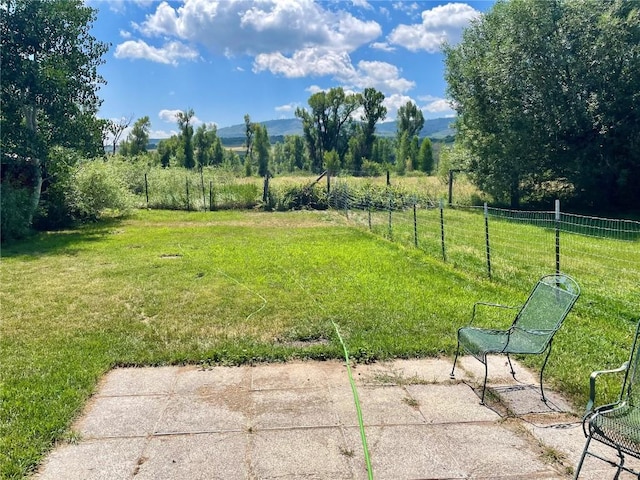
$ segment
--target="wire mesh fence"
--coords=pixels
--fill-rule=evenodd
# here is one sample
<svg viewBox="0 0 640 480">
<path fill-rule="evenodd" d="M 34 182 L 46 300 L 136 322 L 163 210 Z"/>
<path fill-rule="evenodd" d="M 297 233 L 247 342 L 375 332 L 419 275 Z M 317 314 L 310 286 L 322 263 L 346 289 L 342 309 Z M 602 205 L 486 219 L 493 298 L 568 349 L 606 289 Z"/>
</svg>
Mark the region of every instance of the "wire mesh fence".
<svg viewBox="0 0 640 480">
<path fill-rule="evenodd" d="M 455 267 L 480 276 L 511 284 L 529 285 L 533 279 L 554 271 L 563 272 L 577 279 L 582 287 L 591 311 L 595 314 L 613 311 L 625 318 L 637 318 L 640 314 L 638 290 L 640 283 L 640 222 L 583 216 L 562 212 L 558 201 L 554 211 L 526 211 L 457 205 L 445 206 L 444 202 L 396 191 L 390 187 L 375 194 L 350 187 L 346 181 L 336 180 L 329 198 L 329 206 L 343 212 L 351 222 L 387 239 L 418 249 Z"/>
</svg>

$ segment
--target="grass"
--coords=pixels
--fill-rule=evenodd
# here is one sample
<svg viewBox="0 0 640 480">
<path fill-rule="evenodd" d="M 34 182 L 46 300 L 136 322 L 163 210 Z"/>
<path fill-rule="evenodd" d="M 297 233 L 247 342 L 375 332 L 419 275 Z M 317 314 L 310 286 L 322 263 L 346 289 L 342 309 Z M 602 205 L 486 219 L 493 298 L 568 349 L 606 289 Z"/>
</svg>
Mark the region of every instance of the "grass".
<svg viewBox="0 0 640 480">
<path fill-rule="evenodd" d="M 524 301 L 532 282 L 492 281 L 427 256 L 423 250 L 401 246 L 352 226 L 336 212 L 308 212 L 268 213 L 227 211 L 217 212 L 140 211 L 128 219 L 84 227 L 77 230 L 47 233 L 3 249 L 0 270 L 2 313 L 0 333 L 0 477 L 17 479 L 29 474 L 55 442 L 69 438 L 69 429 L 105 372 L 117 365 L 210 364 L 235 364 L 303 358 L 316 359 L 341 358 L 342 351 L 331 322 L 336 321 L 353 360 L 367 362 L 388 358 L 451 355 L 455 347 L 455 329 L 467 323 L 473 302 L 480 300 L 514 304 Z M 579 304 L 558 337 L 547 371 L 549 380 L 579 403 L 584 402 L 589 371 L 622 360 L 628 348 L 632 326 L 617 302 L 593 309 L 594 297 L 587 296 L 587 302 Z M 633 298 L 633 291 L 625 291 L 625 299 Z M 611 314 L 606 320 L 593 312 Z M 535 367 L 539 359 L 526 360 Z"/>
</svg>

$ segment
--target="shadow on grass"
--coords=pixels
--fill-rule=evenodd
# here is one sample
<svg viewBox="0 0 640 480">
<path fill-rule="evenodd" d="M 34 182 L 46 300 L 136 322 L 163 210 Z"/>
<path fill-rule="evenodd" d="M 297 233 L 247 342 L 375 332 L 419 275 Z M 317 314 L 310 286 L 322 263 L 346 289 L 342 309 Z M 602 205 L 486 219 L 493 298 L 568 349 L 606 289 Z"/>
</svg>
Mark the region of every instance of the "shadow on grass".
<svg viewBox="0 0 640 480">
<path fill-rule="evenodd" d="M 94 223 L 86 224 L 74 228 L 57 231 L 38 232 L 28 238 L 8 243 L 2 244 L 1 257 L 8 258 L 21 258 L 26 261 L 44 256 L 63 254 L 72 256 L 78 253 L 83 244 L 97 242 L 109 235 L 117 233 L 117 229 L 127 217 L 104 219 Z"/>
</svg>

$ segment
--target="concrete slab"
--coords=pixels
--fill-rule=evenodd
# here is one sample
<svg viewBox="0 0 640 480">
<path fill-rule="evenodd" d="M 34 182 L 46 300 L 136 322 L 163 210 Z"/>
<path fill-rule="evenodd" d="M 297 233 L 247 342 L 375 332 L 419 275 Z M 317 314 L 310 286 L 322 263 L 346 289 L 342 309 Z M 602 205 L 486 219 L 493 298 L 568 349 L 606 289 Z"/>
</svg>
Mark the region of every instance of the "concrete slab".
<svg viewBox="0 0 640 480">
<path fill-rule="evenodd" d="M 545 393 L 546 403 L 542 400 L 540 388 L 539 384 L 513 384 L 509 385 L 491 385 L 491 391 L 499 397 L 501 402 L 513 415 L 522 416 L 530 414 L 555 413 L 570 413 L 573 409 L 571 405 L 559 395 L 549 389 L 545 389 Z"/>
<path fill-rule="evenodd" d="M 251 392 L 254 410 L 253 414 L 252 427 L 256 429 L 280 429 L 285 428 L 330 427 L 339 425 L 339 419 L 333 407 L 329 393 L 326 389 L 299 389 L 295 390 L 285 390 L 257 391 Z"/>
<path fill-rule="evenodd" d="M 80 438 L 77 444 L 61 445 L 51 452 L 34 479 L 144 479 L 205 478 L 244 479 L 283 478 L 359 479 L 367 476 L 355 406 L 345 364 L 338 362 L 297 362 L 288 364 L 214 368 L 182 367 L 113 370 L 106 378 L 74 427 Z M 462 357 L 455 380 L 448 379 L 452 359 L 406 360 L 356 366 L 353 371 L 361 404 L 367 440 L 376 479 L 432 478 L 565 479 L 576 465 L 584 443 L 578 416 L 569 411 L 571 407 L 562 397 L 547 389 L 552 406 L 540 403 L 535 372 L 528 372 L 515 362 L 521 382 L 513 380 L 503 357 L 490 360 L 489 370 L 493 407 L 479 405 L 478 393 L 471 388 L 481 382 L 485 368 L 474 358 Z M 610 478 L 614 470 L 596 459 L 588 459 L 581 479 Z"/>
<path fill-rule="evenodd" d="M 180 368 L 174 385 L 173 392 L 180 395 L 197 394 L 206 396 L 208 393 L 216 395 L 223 389 L 226 393 L 231 392 L 235 389 L 245 390 L 249 390 L 251 379 L 251 369 L 240 367 L 219 368 L 219 367 L 205 369 L 193 366 L 189 366 Z"/>
<path fill-rule="evenodd" d="M 246 463 L 249 445 L 247 433 L 221 433 L 219 434 L 179 435 L 156 436 L 152 438 L 139 461 L 133 477 L 137 480 L 173 480 L 178 479 L 201 480 L 220 480 L 249 478 Z"/>
<path fill-rule="evenodd" d="M 274 365 L 269 370 L 258 368 L 252 369 L 251 390 L 257 390 L 288 389 L 302 389 L 327 387 L 327 385 L 325 369 L 321 368 L 316 362 L 308 362 L 306 363 L 280 364 Z"/>
<path fill-rule="evenodd" d="M 452 461 L 449 450 L 433 427 L 422 425 L 404 425 L 376 426 L 366 428 L 366 435 L 373 473 L 373 477 L 378 480 L 415 479 L 443 479 L 464 478 L 464 472 Z M 345 435 L 349 444 L 358 446 L 354 450 L 355 472 L 355 479 L 367 479 L 367 471 L 364 453 L 360 440 L 360 433 L 357 427 L 346 428 Z"/>
<path fill-rule="evenodd" d="M 416 401 L 420 411 L 428 423 L 450 423 L 473 422 L 490 422 L 500 420 L 500 416 L 492 410 L 480 404 L 476 395 L 471 388 L 463 384 L 455 385 L 410 385 L 406 387 L 407 391 Z"/>
<path fill-rule="evenodd" d="M 352 479 L 354 475 L 352 465 L 351 458 L 354 446 L 347 444 L 340 428 L 331 428 L 293 429 L 260 431 L 252 433 L 252 442 L 253 446 L 249 478 L 272 479 Z"/>
<path fill-rule="evenodd" d="M 453 363 L 451 359 L 445 359 L 436 358 L 432 359 L 405 359 L 395 360 L 391 362 L 382 362 L 371 365 L 368 370 L 367 377 L 363 379 L 365 383 L 374 385 L 382 383 L 407 385 L 408 384 L 434 384 L 449 383 L 451 369 Z"/>
<path fill-rule="evenodd" d="M 376 387 L 362 386 L 357 388 L 363 419 L 367 425 L 383 425 L 424 424 L 425 420 L 416 405 L 414 400 L 403 387 L 393 386 L 380 386 Z M 331 390 L 331 396 L 341 424 L 347 426 L 358 426 L 358 419 L 351 387 L 346 385 Z"/>
<path fill-rule="evenodd" d="M 156 424 L 154 433 L 189 433 L 235 431 L 244 431 L 250 426 L 250 418 L 241 402 L 248 400 L 246 394 L 240 398 L 236 396 L 214 395 L 209 394 L 205 396 L 201 395 L 187 396 L 188 395 L 173 396 L 169 399 L 161 417 Z"/>
<path fill-rule="evenodd" d="M 138 460 L 146 443 L 146 438 L 116 438 L 118 439 L 83 440 L 76 444 L 65 444 L 54 449 L 41 466 L 38 473 L 32 477 L 38 480 L 84 480 L 88 479 L 97 480 L 107 480 L 131 478 L 136 468 Z"/>
<path fill-rule="evenodd" d="M 531 444 L 528 439 L 507 428 L 504 424 L 492 423 L 446 424 L 439 425 L 437 431 L 443 444 L 449 448 L 450 458 L 464 473 L 465 478 L 559 478 L 559 472 L 543 461 L 542 452 L 537 444 Z"/>
<path fill-rule="evenodd" d="M 122 396 L 96 397 L 90 402 L 88 413 L 76 423 L 75 428 L 83 438 L 90 439 L 97 438 L 146 436 L 153 433 L 167 405 L 168 397 L 159 395 L 150 396 Z"/>
<path fill-rule="evenodd" d="M 534 384 L 538 382 L 538 377 L 539 373 L 535 373 L 527 369 L 514 359 L 511 360 L 516 376 L 515 381 L 511 373 L 506 355 L 488 355 L 488 370 L 487 385 L 507 385 L 519 383 L 530 384 Z M 469 379 L 481 384 L 484 378 L 485 371 L 484 365 L 472 356 L 463 356 L 458 359 L 458 364 L 456 367 L 456 377 L 458 377 L 458 367 L 462 370 L 464 374 L 461 380 Z"/>
<path fill-rule="evenodd" d="M 111 371 L 107 374 L 99 385 L 98 391 L 101 396 L 154 395 L 164 395 L 171 392 L 181 369 L 174 367 L 158 367 L 153 369 L 143 368 L 117 368 Z"/>
</svg>

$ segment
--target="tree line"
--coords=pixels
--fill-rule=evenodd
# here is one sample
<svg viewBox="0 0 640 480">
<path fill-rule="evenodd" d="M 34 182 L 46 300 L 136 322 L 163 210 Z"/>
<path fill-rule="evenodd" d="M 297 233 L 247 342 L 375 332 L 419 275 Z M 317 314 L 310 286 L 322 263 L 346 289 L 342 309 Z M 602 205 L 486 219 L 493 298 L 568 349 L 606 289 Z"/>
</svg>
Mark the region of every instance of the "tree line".
<svg viewBox="0 0 640 480">
<path fill-rule="evenodd" d="M 622 0 L 513 0 L 497 2 L 492 9 L 465 30 L 462 41 L 445 49 L 448 91 L 457 111 L 457 143 L 468 152 L 459 166 L 468 171 L 475 183 L 499 201 L 516 207 L 523 203 L 562 195 L 574 204 L 593 209 L 623 210 L 640 209 L 638 183 L 640 174 L 640 3 Z"/>
<path fill-rule="evenodd" d="M 562 197 L 564 202 L 588 208 L 623 210 L 640 209 L 637 185 L 640 174 L 640 4 L 621 0 L 513 0 L 499 2 L 466 29 L 460 43 L 444 47 L 448 95 L 457 112 L 455 145 L 445 153 L 453 168 L 466 171 L 473 182 L 497 202 L 516 206 Z M 138 118 L 126 139 L 120 141 L 133 117 L 116 122 L 98 118 L 99 89 L 106 81 L 97 73 L 109 46 L 90 35 L 97 11 L 80 0 L 0 0 L 0 60 L 2 68 L 0 123 L 2 226 L 20 216 L 25 224 L 45 228 L 63 225 L 71 216 L 65 200 L 69 174 L 78 158 L 106 158 L 105 147 L 108 138 L 127 158 L 145 155 L 165 166 L 197 167 L 226 165 L 239 174 L 262 175 L 301 170 L 314 172 L 347 170 L 367 175 L 391 167 L 399 173 L 433 170 L 433 145 L 416 137 L 424 122 L 422 112 L 410 101 L 397 111 L 397 137 L 390 139 L 375 136 L 376 124 L 387 117 L 383 93 L 369 87 L 358 93 L 348 93 L 339 87 L 311 94 L 307 107 L 295 111 L 303 126 L 303 133 L 271 146 L 266 128 L 245 116 L 246 136 L 244 148 L 237 152 L 223 148 L 214 125 L 193 125 L 194 110 L 181 111 L 176 119 L 180 134 L 160 142 L 155 152 L 146 152 L 150 127 L 149 117 Z"/>
<path fill-rule="evenodd" d="M 224 148 L 215 124 L 201 124 L 195 131 L 191 121 L 195 114 L 192 108 L 178 112 L 176 120 L 180 133 L 157 143 L 157 160 L 163 167 L 180 166 L 191 169 L 210 166 L 223 167 L 244 172 L 247 176 L 255 174 L 262 176 L 286 172 L 306 171 L 316 173 L 327 170 L 334 174 L 345 169 L 358 175 L 377 174 L 384 170 L 392 169 L 401 175 L 414 170 L 431 173 L 434 166 L 433 148 L 429 138 L 419 139 L 418 134 L 424 125 L 423 114 L 414 102 L 408 102 L 398 109 L 396 138 L 380 138 L 375 135 L 376 124 L 385 119 L 387 111 L 383 104 L 384 94 L 372 88 L 367 88 L 361 93 L 346 94 L 341 87 L 312 94 L 308 100 L 309 109 L 298 108 L 295 115 L 302 120 L 304 135 L 285 135 L 283 140 L 272 145 L 265 125 L 252 122 L 249 113 L 244 116 L 246 138 L 241 152 Z M 149 118 L 145 116 L 136 121 L 127 138 L 119 143 L 118 153 L 132 157 L 146 152 L 150 127 Z M 109 127 L 114 139 L 118 132 L 127 128 L 131 120 L 123 118 L 121 122 L 110 122 Z M 118 141 L 114 140 L 114 153 Z"/>
</svg>

